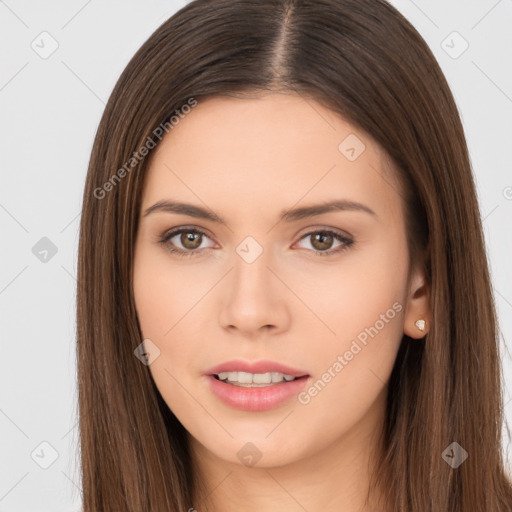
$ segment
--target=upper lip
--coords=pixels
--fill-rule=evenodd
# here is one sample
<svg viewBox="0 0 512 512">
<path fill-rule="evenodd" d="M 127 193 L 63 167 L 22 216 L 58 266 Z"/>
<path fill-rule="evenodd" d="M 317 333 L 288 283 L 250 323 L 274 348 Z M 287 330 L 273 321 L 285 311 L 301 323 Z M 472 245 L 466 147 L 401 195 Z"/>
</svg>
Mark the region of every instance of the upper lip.
<svg viewBox="0 0 512 512">
<path fill-rule="evenodd" d="M 228 372 L 241 371 L 255 374 L 256 373 L 260 374 L 270 372 L 276 372 L 297 377 L 308 375 L 308 372 L 293 368 L 277 362 L 267 360 L 255 361 L 253 362 L 241 360 L 231 360 L 215 366 L 206 371 L 206 375 L 217 375 L 222 372 Z"/>
</svg>

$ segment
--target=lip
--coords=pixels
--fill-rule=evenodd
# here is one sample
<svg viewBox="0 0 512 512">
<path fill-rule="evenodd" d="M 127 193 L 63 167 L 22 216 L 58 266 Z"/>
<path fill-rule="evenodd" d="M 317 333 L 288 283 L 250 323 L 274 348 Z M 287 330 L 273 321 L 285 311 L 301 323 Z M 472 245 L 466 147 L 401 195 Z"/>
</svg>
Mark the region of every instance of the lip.
<svg viewBox="0 0 512 512">
<path fill-rule="evenodd" d="M 211 390 L 224 404 L 237 409 L 245 411 L 265 411 L 279 406 L 298 394 L 305 386 L 310 379 L 310 377 L 306 375 L 292 381 L 278 383 L 262 387 L 246 387 L 238 386 L 226 383 L 219 380 L 213 375 L 207 376 Z"/>
<path fill-rule="evenodd" d="M 280 363 L 268 360 L 264 360 L 252 362 L 241 360 L 232 360 L 215 366 L 206 371 L 205 374 L 209 376 L 217 375 L 222 372 L 226 372 L 241 371 L 251 373 L 257 373 L 278 372 L 296 377 L 309 376 L 308 372 L 293 368 Z"/>
<path fill-rule="evenodd" d="M 241 360 L 233 360 L 214 366 L 205 372 L 211 390 L 224 404 L 237 409 L 247 411 L 262 411 L 269 410 L 284 403 L 303 389 L 310 378 L 309 373 L 274 361 L 264 360 L 252 362 Z M 222 372 L 232 372 L 241 371 L 251 373 L 258 373 L 277 372 L 296 377 L 294 381 L 285 381 L 260 387 L 248 387 L 232 385 L 218 380 L 215 376 Z"/>
</svg>

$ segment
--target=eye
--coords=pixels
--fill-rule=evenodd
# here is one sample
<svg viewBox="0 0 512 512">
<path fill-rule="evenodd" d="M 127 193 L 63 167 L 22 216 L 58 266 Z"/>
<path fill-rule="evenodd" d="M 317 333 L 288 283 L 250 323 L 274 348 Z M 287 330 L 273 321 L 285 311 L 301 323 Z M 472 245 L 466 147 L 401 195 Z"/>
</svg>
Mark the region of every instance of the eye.
<svg viewBox="0 0 512 512">
<path fill-rule="evenodd" d="M 178 256 L 184 256 L 186 257 L 196 255 L 203 251 L 198 251 L 198 249 L 204 249 L 205 247 L 201 248 L 203 238 L 209 238 L 203 231 L 193 228 L 182 227 L 182 228 L 172 230 L 164 234 L 159 241 L 168 250 Z M 176 244 L 180 244 L 182 248 L 176 246 Z M 177 241 L 171 241 L 176 237 Z"/>
<path fill-rule="evenodd" d="M 201 254 L 205 248 L 207 250 L 213 247 L 201 247 L 205 238 L 210 239 L 203 231 L 196 228 L 180 227 L 167 232 L 157 241 L 169 251 L 180 257 L 186 257 L 195 256 Z M 299 242 L 311 236 L 311 244 L 314 256 L 327 256 L 340 253 L 350 247 L 354 242 L 353 240 L 332 230 L 320 230 L 310 232 L 302 237 Z M 335 249 L 330 249 L 335 241 L 339 241 L 339 246 Z"/>
<path fill-rule="evenodd" d="M 339 253 L 349 248 L 354 242 L 353 240 L 332 230 L 320 230 L 307 233 L 299 240 L 301 241 L 311 237 L 311 241 L 310 243 L 313 248 L 314 256 L 327 256 Z M 340 244 L 337 249 L 331 249 L 332 245 L 336 239 Z"/>
</svg>

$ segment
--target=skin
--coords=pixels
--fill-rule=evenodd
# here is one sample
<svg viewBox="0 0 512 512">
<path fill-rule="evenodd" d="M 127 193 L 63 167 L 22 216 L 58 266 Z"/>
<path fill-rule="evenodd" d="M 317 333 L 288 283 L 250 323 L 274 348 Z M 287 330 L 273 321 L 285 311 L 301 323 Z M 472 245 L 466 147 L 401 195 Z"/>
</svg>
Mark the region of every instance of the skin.
<svg viewBox="0 0 512 512">
<path fill-rule="evenodd" d="M 415 270 L 408 281 L 408 252 L 403 205 L 399 185 L 379 146 L 367 135 L 315 101 L 293 94 L 270 94 L 249 98 L 211 98 L 201 102 L 175 126 L 154 151 L 145 184 L 135 254 L 133 281 L 136 308 L 144 339 L 149 338 L 161 352 L 148 368 L 165 401 L 189 433 L 194 469 L 205 480 L 213 510 L 234 511 L 372 510 L 381 491 L 372 492 L 369 507 L 364 507 L 373 455 L 380 449 L 376 438 L 384 418 L 387 384 L 403 334 L 420 339 L 428 331 L 430 314 L 425 278 L 421 270 Z M 308 372 L 310 376 L 309 389 L 365 329 L 375 324 L 396 302 L 402 307 L 350 361 L 305 405 L 295 397 L 275 409 L 261 412 L 240 411 L 223 404 L 210 390 L 205 373 L 211 366 L 236 358 L 252 361 L 268 358 Z M 376 215 L 360 211 L 335 211 L 291 222 L 277 221 L 282 209 L 318 204 L 333 199 L 346 199 L 367 205 Z M 209 208 L 226 220 L 225 224 L 160 210 L 143 217 L 147 207 L 167 198 Z M 193 227 L 207 233 L 195 245 L 176 234 L 166 245 L 198 253 L 191 257 L 177 257 L 158 241 L 168 230 L 179 226 Z M 328 228 L 354 240 L 345 250 L 322 257 L 313 254 L 345 245 L 335 238 L 315 242 L 315 233 Z M 348 159 L 337 147 L 350 134 L 355 134 L 367 147 L 353 162 Z M 250 265 L 235 250 L 250 235 L 264 250 Z M 254 466 L 245 465 L 236 455 L 250 441 L 262 453 Z M 197 496 L 191 506 L 204 511 L 203 496 Z M 419 318 L 428 321 L 422 334 L 414 324 Z"/>
</svg>

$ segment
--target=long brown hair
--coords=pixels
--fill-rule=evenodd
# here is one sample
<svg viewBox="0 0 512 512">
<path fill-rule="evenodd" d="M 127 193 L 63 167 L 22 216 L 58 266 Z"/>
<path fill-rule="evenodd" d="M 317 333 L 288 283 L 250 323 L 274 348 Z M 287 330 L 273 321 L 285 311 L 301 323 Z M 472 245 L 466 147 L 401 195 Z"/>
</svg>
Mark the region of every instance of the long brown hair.
<svg viewBox="0 0 512 512">
<path fill-rule="evenodd" d="M 186 432 L 158 392 L 148 369 L 133 354 L 142 339 L 134 304 L 132 285 L 133 259 L 144 179 L 153 147 L 160 141 L 158 126 L 172 131 L 170 119 L 186 105 L 213 96 L 266 92 L 294 92 L 325 105 L 368 134 L 383 147 L 403 184 L 411 263 L 424 265 L 429 284 L 432 315 L 430 331 L 422 341 L 412 343 L 405 334 L 390 378 L 382 457 L 375 469 L 374 483 L 386 491 L 390 511 L 449 512 L 512 511 L 512 487 L 504 471 L 501 447 L 503 408 L 497 325 L 475 187 L 461 121 L 451 91 L 431 51 L 412 25 L 385 0 L 195 0 L 186 5 L 158 28 L 136 53 L 121 75 L 109 99 L 94 142 L 84 191 L 79 243 L 77 317 L 77 342 L 80 449 L 84 511 L 183 511 L 202 506 L 191 502 L 200 483 L 193 476 Z M 458 468 L 452 468 L 441 454 L 454 441 L 470 455 Z"/>
</svg>

